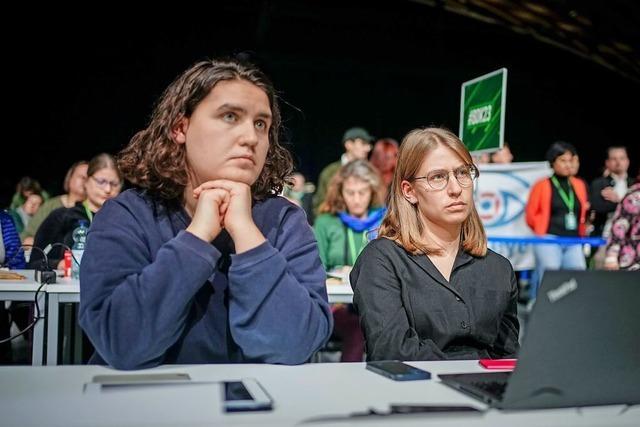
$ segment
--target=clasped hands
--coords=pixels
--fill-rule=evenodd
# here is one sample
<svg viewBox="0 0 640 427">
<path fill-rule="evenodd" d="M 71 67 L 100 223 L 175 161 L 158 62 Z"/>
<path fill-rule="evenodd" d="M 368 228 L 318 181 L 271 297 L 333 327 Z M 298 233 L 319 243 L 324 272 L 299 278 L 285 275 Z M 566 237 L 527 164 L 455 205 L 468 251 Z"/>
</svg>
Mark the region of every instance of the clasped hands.
<svg viewBox="0 0 640 427">
<path fill-rule="evenodd" d="M 265 238 L 256 226 L 252 217 L 252 198 L 250 186 L 244 183 L 221 179 L 205 182 L 193 189 L 193 196 L 198 201 L 191 223 L 186 230 L 203 240 L 209 242 L 213 241 L 223 229 L 227 230 L 234 242 L 237 253 L 243 252 L 264 242 Z"/>
</svg>

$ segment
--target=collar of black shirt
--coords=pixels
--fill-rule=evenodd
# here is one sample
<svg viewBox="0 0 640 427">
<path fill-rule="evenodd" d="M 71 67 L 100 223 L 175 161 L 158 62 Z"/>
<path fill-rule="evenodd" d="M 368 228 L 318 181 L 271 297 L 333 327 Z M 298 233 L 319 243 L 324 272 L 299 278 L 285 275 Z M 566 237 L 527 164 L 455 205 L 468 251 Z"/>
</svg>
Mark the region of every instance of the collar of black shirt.
<svg viewBox="0 0 640 427">
<path fill-rule="evenodd" d="M 417 255 L 410 255 L 412 260 L 436 281 L 448 288 L 453 290 L 450 285 L 450 282 L 447 281 L 437 268 L 426 255 L 422 254 Z M 451 278 L 458 268 L 473 261 L 474 257 L 461 248 L 458 252 L 451 271 Z M 456 294 L 458 293 L 454 290 Z"/>
</svg>

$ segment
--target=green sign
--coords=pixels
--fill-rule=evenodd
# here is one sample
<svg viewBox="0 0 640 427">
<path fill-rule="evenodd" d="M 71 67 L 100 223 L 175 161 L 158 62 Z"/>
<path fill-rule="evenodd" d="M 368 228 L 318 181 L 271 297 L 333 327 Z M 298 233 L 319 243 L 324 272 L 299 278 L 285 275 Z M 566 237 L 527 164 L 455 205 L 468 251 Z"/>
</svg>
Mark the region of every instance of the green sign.
<svg viewBox="0 0 640 427">
<path fill-rule="evenodd" d="M 459 137 L 471 152 L 496 151 L 502 147 L 504 142 L 504 131 L 506 96 L 507 68 L 498 70 L 463 83 L 461 90 L 461 101 Z"/>
</svg>

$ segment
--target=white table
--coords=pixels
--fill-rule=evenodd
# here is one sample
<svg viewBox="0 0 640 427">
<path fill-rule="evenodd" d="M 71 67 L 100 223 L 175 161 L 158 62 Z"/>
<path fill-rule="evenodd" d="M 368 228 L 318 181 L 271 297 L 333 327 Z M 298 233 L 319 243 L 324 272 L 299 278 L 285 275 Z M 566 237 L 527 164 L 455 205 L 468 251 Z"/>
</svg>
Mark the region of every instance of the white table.
<svg viewBox="0 0 640 427">
<path fill-rule="evenodd" d="M 58 365 L 59 328 L 60 304 L 67 303 L 80 303 L 80 286 L 78 280 L 66 278 L 60 279 L 59 277 L 58 283 L 46 286 L 47 302 L 47 342 L 46 365 Z M 327 283 L 327 287 L 328 299 L 330 303 L 351 303 L 353 298 L 353 292 L 349 284 L 333 284 Z M 82 345 L 80 329 L 76 318 L 72 327 L 76 328 L 74 348 L 78 349 Z"/>
<path fill-rule="evenodd" d="M 26 280 L 0 280 L 0 301 L 34 302 L 37 290 L 41 285 L 34 280 L 34 274 L 33 270 L 16 270 L 14 271 L 26 277 Z M 46 315 L 46 285 L 44 285 L 38 294 L 38 300 L 37 302 L 40 313 L 40 317 L 33 328 L 32 365 L 43 365 Z M 30 318 L 29 324 L 35 319 Z M 34 311 L 34 316 L 38 313 Z"/>
<path fill-rule="evenodd" d="M 41 317 L 34 328 L 32 365 L 42 365 L 44 361 L 48 365 L 58 365 L 60 304 L 80 302 L 80 288 L 79 281 L 75 279 L 57 277 L 57 283 L 43 286 L 39 296 Z M 40 285 L 33 280 L 34 270 L 16 270 L 17 273 L 24 275 L 28 279 L 20 281 L 12 281 L 4 280 L 0 281 L 0 301 L 33 301 L 37 290 Z M 328 281 L 327 286 L 328 299 L 330 303 L 352 303 L 353 292 L 349 284 L 332 284 Z M 82 346 L 80 330 L 76 318 L 71 326 L 76 328 L 75 339 L 75 348 Z"/>
<path fill-rule="evenodd" d="M 353 291 L 350 285 L 345 283 L 339 284 L 333 284 L 330 282 L 328 280 L 326 285 L 329 303 L 352 303 L 353 295 Z"/>
<path fill-rule="evenodd" d="M 83 392 L 85 383 L 89 383 L 94 375 L 124 373 L 97 366 L 21 367 L 0 367 L 0 410 L 3 426 L 80 426 L 179 425 L 183 426 L 210 425 L 295 425 L 317 417 L 342 416 L 374 408 L 381 411 L 388 409 L 390 404 L 469 405 L 482 409 L 486 406 L 440 383 L 436 374 L 482 371 L 476 361 L 452 361 L 448 362 L 416 362 L 410 363 L 435 374 L 431 381 L 395 382 L 366 370 L 364 363 L 311 364 L 293 366 L 242 364 L 218 365 L 164 366 L 143 372 L 173 372 L 188 373 L 195 381 L 220 381 L 251 377 L 257 379 L 274 400 L 274 410 L 266 413 L 223 414 L 218 410 L 219 396 L 212 393 L 171 386 L 152 389 L 91 394 Z M 640 407 L 632 407 L 621 413 L 625 408 L 620 405 L 578 409 L 556 409 L 505 413 L 495 410 L 474 414 L 439 414 L 370 418 L 337 422 L 322 421 L 308 425 L 388 425 L 503 426 L 638 426 L 640 421 Z"/>
<path fill-rule="evenodd" d="M 57 277 L 57 283 L 43 286 L 38 297 L 40 312 L 40 318 L 34 327 L 32 365 L 43 365 L 43 360 L 48 364 L 57 364 L 59 332 L 59 307 L 61 303 L 79 303 L 79 281 L 75 279 Z M 34 301 L 36 291 L 41 285 L 34 280 L 34 270 L 14 270 L 26 277 L 26 280 L 0 280 L 0 301 Z M 76 320 L 73 325 L 78 328 Z"/>
<path fill-rule="evenodd" d="M 58 365 L 58 359 L 60 304 L 65 303 L 80 303 L 80 287 L 78 279 L 63 278 L 59 278 L 56 284 L 47 285 L 46 289 L 47 295 L 47 342 L 46 365 Z M 80 350 L 82 343 L 81 334 L 81 330 L 78 323 L 78 319 L 74 316 L 71 327 L 75 328 L 75 348 Z"/>
</svg>

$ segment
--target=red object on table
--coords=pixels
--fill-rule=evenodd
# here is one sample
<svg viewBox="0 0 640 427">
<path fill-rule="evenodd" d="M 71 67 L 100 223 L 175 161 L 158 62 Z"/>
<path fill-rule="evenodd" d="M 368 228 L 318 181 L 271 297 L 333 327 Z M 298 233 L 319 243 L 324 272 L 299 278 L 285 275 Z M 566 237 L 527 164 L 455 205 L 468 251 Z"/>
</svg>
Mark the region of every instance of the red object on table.
<svg viewBox="0 0 640 427">
<path fill-rule="evenodd" d="M 72 255 L 71 251 L 67 250 L 65 250 L 64 255 L 64 277 L 70 277 L 71 275 L 71 271 Z"/>
<path fill-rule="evenodd" d="M 479 361 L 480 365 L 487 369 L 495 369 L 512 370 L 516 367 L 517 359 L 480 359 Z"/>
</svg>

